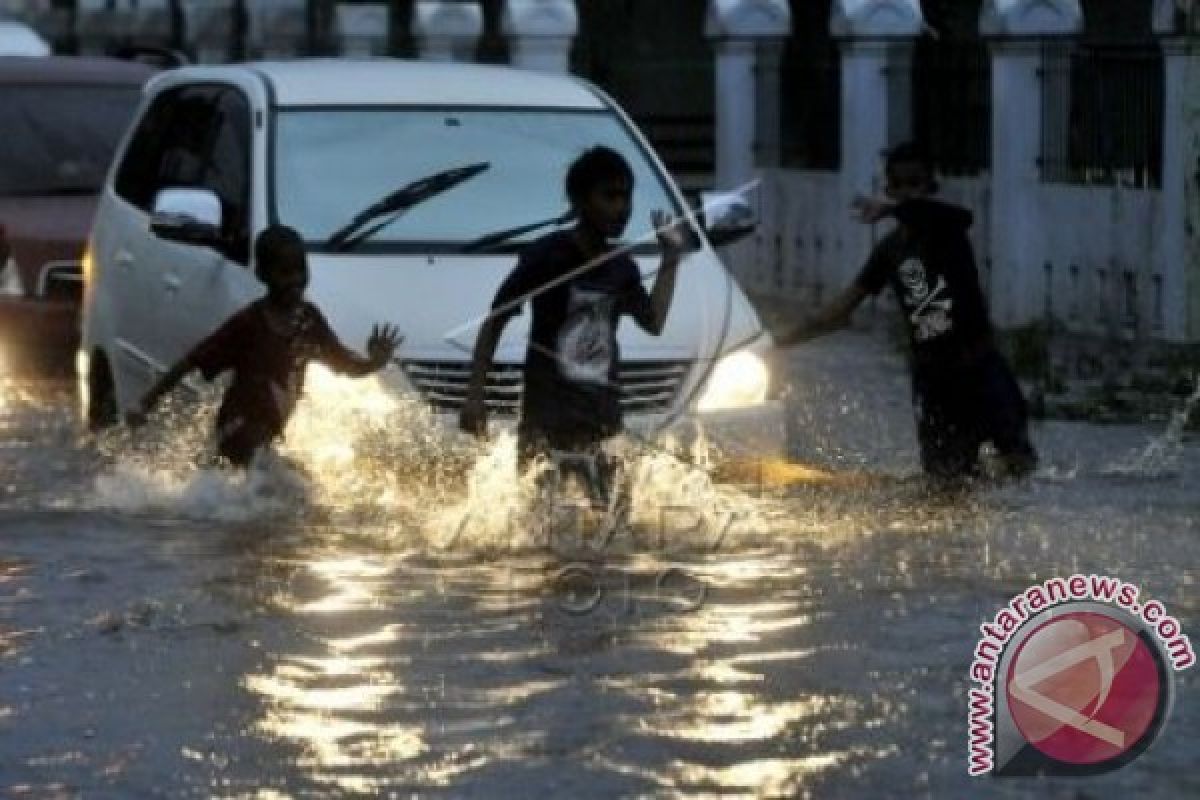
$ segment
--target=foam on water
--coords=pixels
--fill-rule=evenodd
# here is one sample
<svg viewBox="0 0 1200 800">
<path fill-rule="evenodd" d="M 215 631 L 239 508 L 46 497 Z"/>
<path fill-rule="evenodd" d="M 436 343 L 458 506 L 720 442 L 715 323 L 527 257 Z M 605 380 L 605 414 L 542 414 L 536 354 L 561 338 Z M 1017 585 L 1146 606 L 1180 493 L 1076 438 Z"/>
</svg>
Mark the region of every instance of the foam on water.
<svg viewBox="0 0 1200 800">
<path fill-rule="evenodd" d="M 314 366 L 283 443 L 245 472 L 216 467 L 210 433 L 219 389 L 206 390 L 200 399 L 176 398 L 143 429 L 109 433 L 99 443 L 112 462 L 95 479 L 89 500 L 90 506 L 132 514 L 148 514 L 228 521 L 294 516 L 384 532 L 398 546 L 474 552 L 517 551 L 553 546 L 565 527 L 612 540 L 613 518 L 582 512 L 583 495 L 566 493 L 548 498 L 531 473 L 517 476 L 515 435 L 505 430 L 482 444 L 441 422 L 419 398 L 387 390 L 375 376 L 350 380 Z M 633 507 L 624 522 L 641 532 L 643 543 L 652 530 L 658 544 L 685 547 L 721 531 L 725 536 L 764 525 L 766 501 L 715 482 L 704 466 L 709 457 L 702 438 L 688 454 L 669 442 L 662 446 L 632 438 L 625 446 L 633 477 Z"/>
</svg>

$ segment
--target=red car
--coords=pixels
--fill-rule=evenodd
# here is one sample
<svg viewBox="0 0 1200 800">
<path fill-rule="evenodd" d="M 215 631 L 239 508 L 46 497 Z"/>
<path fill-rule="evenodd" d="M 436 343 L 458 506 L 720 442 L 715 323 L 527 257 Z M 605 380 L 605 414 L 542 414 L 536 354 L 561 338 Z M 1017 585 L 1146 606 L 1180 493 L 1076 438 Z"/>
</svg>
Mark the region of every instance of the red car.
<svg viewBox="0 0 1200 800">
<path fill-rule="evenodd" d="M 63 57 L 0 57 L 0 194 L 0 360 L 8 366 L 34 364 L 69 370 L 78 344 L 83 255 L 100 189 L 115 151 L 139 103 L 142 86 L 156 70 L 144 64 L 110 59 Z"/>
</svg>

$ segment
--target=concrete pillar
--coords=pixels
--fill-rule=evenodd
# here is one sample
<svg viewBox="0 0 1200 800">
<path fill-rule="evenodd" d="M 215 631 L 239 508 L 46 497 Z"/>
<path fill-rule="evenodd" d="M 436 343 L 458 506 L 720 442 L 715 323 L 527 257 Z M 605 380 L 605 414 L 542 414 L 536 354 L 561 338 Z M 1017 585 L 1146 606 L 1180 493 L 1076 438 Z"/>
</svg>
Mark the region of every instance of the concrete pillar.
<svg viewBox="0 0 1200 800">
<path fill-rule="evenodd" d="M 509 39 L 512 65 L 520 68 L 566 74 L 569 70 L 569 58 L 571 43 L 578 30 L 578 16 L 574 0 L 506 0 L 502 18 L 502 30 Z"/>
<path fill-rule="evenodd" d="M 1077 0 L 985 0 L 980 23 L 981 33 L 992 40 L 992 189 L 989 249 L 992 257 L 990 296 L 993 315 L 999 326 L 1015 326 L 1033 321 L 1043 316 L 1044 266 L 1039 259 L 1046 220 L 1040 218 L 1035 196 L 1041 181 L 1039 161 L 1042 156 L 1044 46 L 1048 40 L 1076 35 L 1082 30 L 1083 17 Z"/>
<path fill-rule="evenodd" d="M 831 17 L 831 33 L 839 42 L 841 57 L 841 148 L 840 197 L 833 200 L 846 210 L 855 194 L 873 194 L 882 190 L 882 157 L 887 148 L 911 135 L 911 62 L 912 42 L 923 30 L 923 18 L 917 0 L 835 0 Z M 839 278 L 844 284 L 857 273 L 870 251 L 872 238 L 864 227 L 864 235 L 849 237 L 845 243 L 845 258 Z"/>
<path fill-rule="evenodd" d="M 705 33 L 715 44 L 716 188 L 726 190 L 737 188 L 751 182 L 756 174 L 755 156 L 760 133 L 756 100 L 759 94 L 758 45 L 787 38 L 790 32 L 790 8 L 785 0 L 709 0 Z"/>
<path fill-rule="evenodd" d="M 483 21 L 482 10 L 477 2 L 453 2 L 449 0 L 418 0 L 414 9 L 413 24 L 413 34 L 417 41 L 420 59 L 432 61 L 473 61 L 476 44 L 482 33 Z"/>
<path fill-rule="evenodd" d="M 1165 71 L 1163 164 L 1162 169 L 1162 207 L 1163 218 L 1160 261 L 1162 270 L 1163 336 L 1174 341 L 1200 341 L 1200 6 L 1181 3 L 1157 3 L 1154 29 L 1162 38 Z"/>
<path fill-rule="evenodd" d="M 341 3 L 336 8 L 334 23 L 335 35 L 341 56 L 349 58 L 368 58 L 386 55 L 388 50 L 389 28 L 389 7 L 383 3 L 361 4 L 351 4 Z"/>
</svg>

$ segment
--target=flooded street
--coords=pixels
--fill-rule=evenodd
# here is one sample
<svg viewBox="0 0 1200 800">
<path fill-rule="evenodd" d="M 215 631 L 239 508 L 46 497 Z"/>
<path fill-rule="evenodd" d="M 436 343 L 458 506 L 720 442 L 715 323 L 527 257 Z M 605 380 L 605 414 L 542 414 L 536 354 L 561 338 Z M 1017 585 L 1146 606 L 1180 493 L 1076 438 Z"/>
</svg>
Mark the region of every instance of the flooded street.
<svg viewBox="0 0 1200 800">
<path fill-rule="evenodd" d="M 118 432 L 95 442 L 78 434 L 69 384 L 5 383 L 0 404 L 0 797 L 747 797 L 1200 797 L 1195 744 L 1200 738 L 1200 690 L 1194 669 L 1177 674 L 1174 713 L 1151 751 L 1116 773 L 1089 779 L 971 779 L 966 774 L 968 668 L 981 624 L 1027 585 L 1076 572 L 1116 575 L 1162 601 L 1195 641 L 1200 629 L 1200 445 L 1165 434 L 1166 422 L 1129 427 L 1046 421 L 1033 429 L 1044 465 L 1029 485 L 986 490 L 963 502 L 932 501 L 919 490 L 906 375 L 900 358 L 879 338 L 852 332 L 792 354 L 792 456 L 800 462 L 871 474 L 863 479 L 741 493 L 659 454 L 640 463 L 635 526 L 607 537 L 520 515 L 503 439 L 473 470 L 467 496 L 455 488 L 454 472 L 471 454 L 420 462 L 436 444 L 423 424 L 397 429 L 394 410 L 359 405 L 354 420 L 310 409 L 296 420 L 285 461 L 247 479 L 194 465 L 210 416 L 176 407 L 167 417 L 189 420 L 175 438 L 161 417 L 136 436 Z M 313 394 L 336 401 L 342 388 L 317 385 Z"/>
</svg>

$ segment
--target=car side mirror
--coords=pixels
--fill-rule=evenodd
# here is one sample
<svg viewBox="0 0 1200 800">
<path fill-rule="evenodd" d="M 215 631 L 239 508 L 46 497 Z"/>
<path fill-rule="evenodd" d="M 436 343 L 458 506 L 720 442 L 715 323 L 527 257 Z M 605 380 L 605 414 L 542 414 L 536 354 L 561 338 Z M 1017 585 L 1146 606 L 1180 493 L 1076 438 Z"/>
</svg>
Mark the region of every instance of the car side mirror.
<svg viewBox="0 0 1200 800">
<path fill-rule="evenodd" d="M 155 198 L 149 227 L 157 237 L 182 243 L 206 246 L 218 246 L 221 241 L 222 213 L 220 200 L 215 193 L 207 189 L 185 188 L 167 188 L 159 191 Z"/>
<path fill-rule="evenodd" d="M 745 196 L 735 192 L 705 192 L 700 195 L 706 234 L 714 247 L 730 244 L 739 240 L 754 232 L 758 225 L 757 213 Z"/>
</svg>

